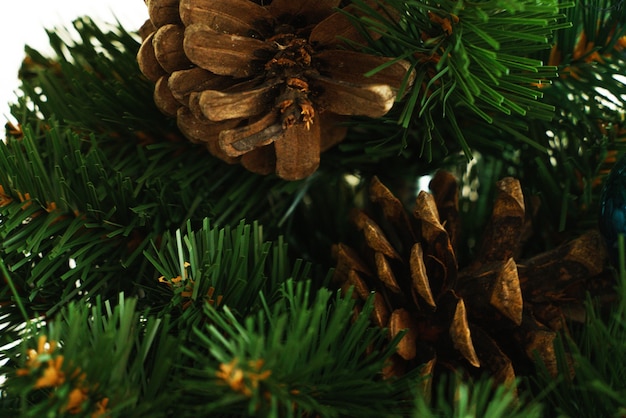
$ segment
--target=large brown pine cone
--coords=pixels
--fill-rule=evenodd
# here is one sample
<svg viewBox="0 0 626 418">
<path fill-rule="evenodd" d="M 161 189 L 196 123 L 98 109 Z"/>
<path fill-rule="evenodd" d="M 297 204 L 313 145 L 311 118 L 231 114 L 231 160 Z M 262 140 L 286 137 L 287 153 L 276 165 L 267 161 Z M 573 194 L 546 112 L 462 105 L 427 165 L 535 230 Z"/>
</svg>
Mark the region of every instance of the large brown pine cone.
<svg viewBox="0 0 626 418">
<path fill-rule="evenodd" d="M 518 374 L 527 372 L 538 355 L 552 374 L 558 373 L 553 342 L 558 331 L 565 330 L 566 318 L 575 319 L 582 310 L 586 290 L 594 283 L 610 288 L 608 280 L 598 280 L 598 275 L 606 271 L 606 251 L 597 231 L 591 231 L 548 252 L 521 261 L 515 261 L 529 225 L 525 212 L 525 204 L 519 181 L 508 177 L 497 183 L 498 192 L 490 221 L 485 229 L 482 244 L 472 262 L 459 269 L 455 250 L 459 235 L 458 190 L 454 176 L 440 171 L 430 184 L 435 196 L 423 191 L 419 194 L 411 217 L 400 202 L 376 177 L 371 183 L 370 196 L 379 216 L 369 215 L 362 211 L 354 213 L 354 222 L 363 234 L 363 245 L 358 251 L 341 243 L 334 248 L 337 261 L 334 279 L 343 288 L 354 287 L 354 294 L 365 301 L 374 292 L 374 321 L 379 327 L 389 328 L 389 339 L 406 330 L 398 346 L 396 357 L 385 373 L 389 375 L 401 374 L 410 369 L 425 365 L 424 372 L 429 374 L 435 370 L 463 370 L 472 374 L 488 373 L 501 383 L 512 383 Z"/>
<path fill-rule="evenodd" d="M 389 111 L 403 82 L 412 83 L 414 74 L 404 60 L 389 65 L 391 59 L 347 49 L 340 39 L 348 40 L 352 46 L 365 43 L 364 39 L 345 14 L 335 10 L 340 4 L 340 0 L 275 0 L 264 5 L 248 0 L 147 0 L 151 23 L 143 28 L 145 38 L 138 54 L 139 66 L 144 75 L 155 83 L 155 102 L 162 112 L 176 118 L 181 132 L 192 142 L 205 143 L 212 154 L 230 163 L 239 162 L 251 171 L 263 174 L 275 173 L 286 180 L 301 179 L 313 173 L 319 165 L 320 153 L 344 139 L 346 128 L 338 124 L 349 115 L 380 117 Z M 367 78 L 365 73 L 382 65 L 386 67 Z M 359 13 L 354 7 L 346 6 L 345 12 Z"/>
</svg>

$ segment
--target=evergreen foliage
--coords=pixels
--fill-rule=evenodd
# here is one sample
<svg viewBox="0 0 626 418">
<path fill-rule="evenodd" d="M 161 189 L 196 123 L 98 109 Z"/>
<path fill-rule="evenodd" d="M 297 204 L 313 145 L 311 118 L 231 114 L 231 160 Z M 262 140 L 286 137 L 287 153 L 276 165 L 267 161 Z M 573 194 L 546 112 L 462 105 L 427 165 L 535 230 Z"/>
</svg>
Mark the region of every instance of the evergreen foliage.
<svg viewBox="0 0 626 418">
<path fill-rule="evenodd" d="M 551 415 L 568 416 L 602 417 L 621 416 L 626 411 L 625 382 L 626 365 L 623 354 L 626 346 L 626 279 L 624 236 L 619 236 L 620 261 L 619 278 L 617 290 L 621 303 L 611 309 L 601 309 L 597 303 L 588 300 L 586 323 L 573 337 L 563 336 L 558 340 L 556 345 L 562 372 L 555 381 L 545 370 L 540 370 L 535 383 L 551 389 L 544 395 Z M 565 360 L 567 353 L 573 353 L 576 369 L 573 378 L 567 371 Z"/>
<path fill-rule="evenodd" d="M 455 170 L 469 194 L 462 196 L 465 251 L 468 255 L 488 215 L 496 178 L 514 174 L 540 201 L 541 247 L 548 247 L 594 224 L 600 186 L 614 154 L 624 149 L 625 56 L 626 6 L 623 0 L 533 1 L 411 1 L 387 0 L 382 14 L 365 1 L 353 0 L 353 22 L 367 37 L 371 30 L 384 36 L 369 43 L 369 52 L 408 60 L 419 77 L 391 113 L 379 120 L 355 120 L 345 141 L 323 155 L 320 170 L 308 179 L 289 183 L 272 176 L 258 176 L 215 159 L 202 147 L 186 141 L 173 123 L 161 115 L 152 102 L 152 87 L 137 69 L 138 36 L 124 29 L 99 27 L 86 17 L 75 22 L 78 40 L 60 31 L 48 31 L 55 56 L 49 58 L 30 48 L 20 73 L 22 97 L 11 109 L 20 126 L 7 125 L 7 138 L 0 146 L 0 296 L 0 362 L 0 417 L 326 416 L 525 417 L 554 416 L 623 416 L 626 275 L 618 275 L 617 303 L 603 306 L 589 299 L 586 322 L 557 344 L 564 373 L 555 381 L 541 370 L 518 387 L 495 386 L 490 380 L 466 381 L 453 375 L 429 388 L 418 371 L 391 380 L 380 376 L 402 335 L 385 345 L 384 331 L 369 326 L 372 299 L 357 313 L 352 295 L 335 290 L 328 279 L 332 266 L 330 246 L 354 234 L 347 220 L 351 207 L 364 206 L 364 184 L 376 174 L 409 202 L 414 199 L 416 179 L 441 167 Z M 576 377 L 570 380 L 564 359 L 571 354 L 575 357 Z"/>
</svg>

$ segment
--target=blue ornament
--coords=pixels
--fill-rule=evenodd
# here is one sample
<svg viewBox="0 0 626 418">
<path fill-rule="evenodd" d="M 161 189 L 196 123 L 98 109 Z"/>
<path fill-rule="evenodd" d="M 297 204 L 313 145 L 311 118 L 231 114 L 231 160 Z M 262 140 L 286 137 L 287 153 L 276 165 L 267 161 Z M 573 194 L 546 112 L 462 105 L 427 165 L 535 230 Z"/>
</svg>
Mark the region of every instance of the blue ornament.
<svg viewBox="0 0 626 418">
<path fill-rule="evenodd" d="M 599 228 L 604 237 L 613 263 L 617 266 L 619 258 L 618 249 L 618 237 L 621 233 L 626 236 L 626 154 L 621 156 L 612 169 L 605 181 L 601 197 L 600 208 Z"/>
</svg>

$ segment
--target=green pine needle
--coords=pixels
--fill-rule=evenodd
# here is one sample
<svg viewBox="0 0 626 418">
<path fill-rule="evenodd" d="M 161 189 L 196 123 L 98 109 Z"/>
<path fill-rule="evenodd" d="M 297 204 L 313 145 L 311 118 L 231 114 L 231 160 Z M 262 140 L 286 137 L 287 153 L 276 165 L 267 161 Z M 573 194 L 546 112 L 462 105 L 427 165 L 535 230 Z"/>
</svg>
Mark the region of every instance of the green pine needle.
<svg viewBox="0 0 626 418">
<path fill-rule="evenodd" d="M 217 306 L 228 305 L 232 311 L 241 316 L 247 315 L 261 308 L 259 294 L 274 295 L 287 279 L 301 280 L 310 277 L 310 265 L 297 261 L 292 264 L 287 256 L 287 248 L 281 237 L 275 243 L 264 241 L 262 228 L 257 222 L 252 225 L 241 222 L 235 227 L 211 227 L 209 219 L 204 219 L 201 229 L 194 231 L 189 221 L 184 235 L 179 229 L 175 234 L 165 233 L 159 240 L 159 248 L 153 242 L 152 251 L 146 251 L 145 256 L 162 276 L 160 280 L 169 298 L 166 310 L 180 315 L 187 328 L 204 320 L 203 310 L 206 304 Z"/>
<path fill-rule="evenodd" d="M 168 399 L 167 395 L 171 366 L 178 356 L 178 347 L 174 339 L 165 332 L 169 327 L 167 318 L 158 319 L 139 313 L 136 308 L 137 299 L 127 299 L 120 295 L 118 302 L 103 302 L 98 298 L 92 307 L 70 302 L 56 319 L 25 335 L 21 344 L 10 349 L 10 362 L 0 369 L 7 379 L 7 388 L 0 397 L 0 411 L 11 416 L 22 418 L 48 416 L 90 416 L 98 411 L 114 416 L 137 417 L 163 417 L 167 416 Z"/>
<path fill-rule="evenodd" d="M 383 332 L 369 326 L 369 318 L 372 308 L 372 299 L 367 303 L 360 315 L 353 317 L 354 301 L 349 294 L 342 297 L 324 289 L 313 290 L 310 282 L 287 281 L 283 284 L 281 297 L 270 308 L 241 319 L 226 307 L 222 310 L 207 306 L 206 312 L 210 325 L 195 330 L 201 350 L 183 349 L 194 365 L 183 387 L 187 388 L 184 417 L 218 413 L 247 414 L 258 416 L 301 416 L 305 414 L 318 414 L 325 417 L 354 416 L 364 417 L 393 416 L 402 410 L 403 403 L 393 398 L 394 389 L 392 383 L 378 382 L 376 377 L 385 361 L 393 352 L 393 347 L 382 347 Z"/>
</svg>

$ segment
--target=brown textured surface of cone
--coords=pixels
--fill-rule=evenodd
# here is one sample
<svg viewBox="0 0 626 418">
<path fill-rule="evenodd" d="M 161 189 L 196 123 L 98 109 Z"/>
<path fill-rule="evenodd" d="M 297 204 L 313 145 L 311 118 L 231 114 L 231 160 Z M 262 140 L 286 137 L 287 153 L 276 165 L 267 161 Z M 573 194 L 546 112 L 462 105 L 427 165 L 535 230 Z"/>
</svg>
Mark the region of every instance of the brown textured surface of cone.
<svg viewBox="0 0 626 418">
<path fill-rule="evenodd" d="M 411 360 L 415 358 L 417 353 L 416 341 L 417 337 L 417 332 L 415 324 L 415 320 L 412 316 L 411 313 L 404 309 L 397 309 L 392 312 L 389 321 L 389 326 L 391 338 L 395 338 L 402 330 L 406 332 L 402 337 L 397 346 L 397 352 L 404 360 Z"/>
<path fill-rule="evenodd" d="M 290 16 L 300 16 L 306 20 L 304 21 L 308 24 L 316 23 L 333 14 L 333 9 L 340 6 L 340 0 L 317 0 L 313 1 L 303 0 L 299 1 L 285 0 L 273 0 L 268 7 L 269 11 L 275 16 L 285 15 Z"/>
<path fill-rule="evenodd" d="M 479 268 L 463 271 L 459 279 L 458 291 L 471 305 L 483 308 L 487 305 L 491 305 L 501 314 L 508 318 L 517 325 L 521 323 L 523 311 L 523 301 L 516 263 L 512 258 L 506 261 L 492 261 L 481 264 Z"/>
<path fill-rule="evenodd" d="M 370 291 L 365 283 L 358 273 L 354 270 L 350 270 L 348 274 L 348 284 L 354 287 L 356 294 L 363 300 L 367 299 L 370 295 Z"/>
<path fill-rule="evenodd" d="M 340 2 L 333 0 L 276 0 L 267 5 L 248 0 L 149 0 L 148 9 L 155 32 L 152 36 L 147 34 L 138 55 L 140 70 L 155 83 L 163 77 L 171 82 L 159 84 L 160 108 L 168 115 L 185 114 L 184 127 L 194 126 L 181 132 L 194 132 L 193 141 L 208 137 L 212 145 L 207 147 L 212 154 L 229 162 L 240 161 L 244 167 L 261 174 L 272 172 L 287 180 L 297 180 L 308 176 L 318 169 L 321 153 L 343 140 L 347 129 L 334 126 L 343 119 L 338 116 L 360 116 L 379 117 L 391 110 L 401 85 L 410 86 L 415 76 L 408 63 L 346 49 L 338 37 L 358 42 L 363 41 L 345 14 L 336 10 Z M 232 119 L 237 119 L 239 123 L 226 129 L 219 142 L 214 142 L 213 129 Z M 210 135 L 200 135 L 198 130 L 205 122 L 191 123 L 190 116 L 213 122 Z M 179 113 L 170 100 L 173 96 L 182 105 L 190 108 L 191 112 Z M 384 64 L 391 64 L 367 78 L 365 73 Z"/>
<path fill-rule="evenodd" d="M 403 243 L 413 243 L 416 238 L 410 226 L 411 221 L 400 200 L 389 191 L 375 175 L 372 179 L 370 187 L 370 198 L 372 202 L 380 206 L 383 210 L 385 218 L 393 224 L 395 229 L 399 232 Z"/>
<path fill-rule="evenodd" d="M 418 295 L 422 297 L 427 304 L 432 308 L 436 308 L 436 303 L 433 297 L 429 282 L 428 275 L 423 259 L 423 252 L 420 243 L 415 243 L 411 249 L 410 258 L 409 260 L 411 276 L 413 287 L 416 291 Z"/>
<path fill-rule="evenodd" d="M 322 50 L 315 56 L 319 62 L 318 69 L 321 74 L 330 78 L 340 80 L 343 82 L 358 85 L 362 82 L 362 74 L 354 73 L 354 68 L 366 68 L 375 63 L 379 66 L 384 66 L 389 64 L 394 59 L 383 57 L 373 57 L 370 55 L 355 51 L 345 50 Z M 373 74 L 368 77 L 372 85 L 380 85 L 389 86 L 393 89 L 397 90 L 401 86 L 404 76 L 409 72 L 410 66 L 408 62 L 401 61 L 396 65 L 382 69 Z M 408 81 L 413 82 L 412 77 Z"/>
<path fill-rule="evenodd" d="M 169 116 L 176 116 L 178 110 L 181 106 L 180 102 L 174 97 L 168 85 L 168 76 L 163 76 L 157 81 L 155 85 L 154 95 L 154 100 L 157 107 L 161 112 Z"/>
<path fill-rule="evenodd" d="M 183 50 L 184 33 L 185 29 L 182 25 L 169 24 L 161 27 L 156 31 L 152 45 L 155 51 L 155 57 L 163 69 L 169 74 L 175 71 L 192 67 L 192 64 Z"/>
<path fill-rule="evenodd" d="M 276 171 L 276 155 L 274 149 L 274 144 L 272 144 L 260 146 L 245 154 L 240 157 L 241 165 L 251 172 L 263 175 L 268 175 Z"/>
<path fill-rule="evenodd" d="M 335 13 L 326 18 L 313 28 L 310 38 L 311 42 L 329 45 L 341 43 L 344 38 L 353 43 L 366 45 L 368 41 L 361 32 L 360 28 L 356 28 L 351 22 L 347 15 Z M 367 0 L 363 2 L 369 10 L 377 12 L 384 16 L 390 17 L 395 20 L 399 19 L 397 12 L 394 8 L 386 7 L 384 3 L 379 1 Z M 344 11 L 354 16 L 359 17 L 363 16 L 362 12 L 355 4 L 350 4 L 343 8 Z M 368 37 L 374 40 L 378 39 L 383 35 L 375 30 L 368 30 Z M 366 17 L 372 19 L 371 15 Z"/>
<path fill-rule="evenodd" d="M 421 191 L 418 195 L 414 212 L 415 217 L 420 220 L 421 226 L 421 234 L 424 240 L 427 244 L 426 252 L 443 270 L 444 280 L 451 282 L 456 278 L 457 268 L 457 262 L 455 253 L 450 240 L 450 236 L 439 220 L 439 215 L 435 200 L 431 194 Z"/>
<path fill-rule="evenodd" d="M 535 311 L 535 315 L 545 324 L 558 324 L 564 322 L 565 318 L 579 322 L 584 321 L 584 301 L 588 292 L 597 297 L 610 298 L 614 297 L 614 282 L 612 274 L 607 274 L 608 254 L 604 241 L 598 230 L 590 230 L 578 237 L 564 243 L 553 249 L 519 262 L 518 269 L 522 290 L 526 299 L 531 299 L 536 303 L 541 305 Z"/>
<path fill-rule="evenodd" d="M 317 100 L 320 106 L 327 111 L 341 115 L 353 115 L 357 114 L 374 118 L 378 118 L 383 116 L 390 110 L 394 103 L 396 97 L 396 93 L 390 86 L 382 84 L 375 84 L 365 86 L 321 76 L 316 77 L 316 86 L 322 91 L 324 91 L 324 95 Z"/>
<path fill-rule="evenodd" d="M 358 228 L 362 230 L 367 244 L 371 249 L 393 259 L 400 259 L 400 256 L 388 240 L 380 227 L 364 213 L 359 211 L 353 214 L 354 221 Z"/>
<path fill-rule="evenodd" d="M 450 324 L 449 332 L 454 346 L 473 367 L 480 367 L 480 362 L 476 353 L 472 339 L 466 312 L 465 304 L 462 298 L 459 298 L 456 305 L 451 325 Z"/>
<path fill-rule="evenodd" d="M 433 381 L 432 376 L 434 372 L 436 361 L 436 357 L 435 357 L 425 363 L 421 366 L 420 375 L 422 378 L 420 383 L 421 389 L 419 393 L 423 395 L 425 400 L 430 404 L 431 399 L 432 395 L 432 383 Z"/>
<path fill-rule="evenodd" d="M 176 24 L 180 23 L 179 8 L 179 0 L 148 0 L 147 3 L 149 17 L 154 26 L 159 27 L 169 24 Z"/>
<path fill-rule="evenodd" d="M 510 319 L 517 325 L 521 325 L 523 310 L 523 302 L 516 263 L 512 257 L 502 265 L 491 291 L 489 303 Z"/>
<path fill-rule="evenodd" d="M 270 101 L 269 94 L 274 86 L 270 85 L 262 85 L 252 89 L 240 92 L 224 92 L 213 90 L 207 90 L 199 93 L 199 101 L 198 103 L 203 114 L 210 120 L 218 122 L 234 119 L 243 118 L 250 118 L 260 114 Z M 266 115 L 274 115 L 272 112 Z"/>
<path fill-rule="evenodd" d="M 516 374 L 512 363 L 509 358 L 499 347 L 497 343 L 493 340 L 489 334 L 479 327 L 471 326 L 471 331 L 474 336 L 473 341 L 475 349 L 482 367 L 488 370 L 488 372 L 496 381 L 511 387 L 515 386 Z"/>
<path fill-rule="evenodd" d="M 541 254 L 526 260 L 523 264 L 523 270 L 525 275 L 529 276 L 530 281 L 540 283 L 546 275 L 558 277 L 559 281 L 566 281 L 575 276 L 580 270 L 584 270 L 586 274 L 593 276 L 601 273 L 606 266 L 607 256 L 604 240 L 598 230 L 591 230 L 586 232 L 582 235 L 550 251 Z"/>
<path fill-rule="evenodd" d="M 389 313 L 386 302 L 383 297 L 381 293 L 374 293 L 374 310 L 373 314 L 375 322 L 379 327 L 383 328 L 388 326 L 390 314 Z"/>
<path fill-rule="evenodd" d="M 209 25 L 214 31 L 245 36 L 246 34 L 256 32 L 255 25 L 259 22 L 271 22 L 272 16 L 266 8 L 259 7 L 255 4 L 251 2 L 238 2 L 237 8 L 234 8 L 231 0 L 180 0 L 180 17 L 185 26 L 201 23 Z"/>
<path fill-rule="evenodd" d="M 516 260 L 512 255 L 519 254 L 520 240 L 526 239 L 530 220 L 525 213 L 524 200 L 518 180 L 508 178 L 498 183 L 491 219 L 475 258 L 458 267 L 455 247 L 462 244 L 458 208 L 458 188 L 453 176 L 440 171 L 431 182 L 433 193 L 419 192 L 413 212 L 409 212 L 379 179 L 373 177 L 369 190 L 374 207 L 365 211 L 353 211 L 352 221 L 363 236 L 353 249 L 344 243 L 334 247 L 337 264 L 333 279 L 338 286 L 358 289 L 353 295 L 365 301 L 374 291 L 373 323 L 382 328 L 390 328 L 390 339 L 405 327 L 409 336 L 401 340 L 397 353 L 383 371 L 385 377 L 404 373 L 426 364 L 434 374 L 453 369 L 476 375 L 489 374 L 499 383 L 512 384 L 518 375 L 531 373 L 535 359 L 540 359 L 552 373 L 556 373 L 556 362 L 553 344 L 557 331 L 566 331 L 566 317 L 574 306 L 583 306 L 586 289 L 609 288 L 611 284 L 604 279 L 606 251 L 597 232 L 590 232 L 546 252 L 524 260 Z M 451 233 L 458 237 L 452 246 Z"/>
<path fill-rule="evenodd" d="M 195 65 L 221 76 L 231 76 L 237 78 L 244 78 L 252 76 L 259 70 L 254 64 L 258 61 L 254 55 L 259 51 L 270 50 L 269 45 L 259 39 L 227 33 L 221 33 L 202 23 L 197 23 L 186 27 L 184 35 L 184 52 Z"/>
<path fill-rule="evenodd" d="M 156 27 L 155 26 L 150 19 L 147 19 L 144 23 L 138 30 L 139 35 L 143 43 L 147 37 L 154 33 L 156 31 Z"/>
<path fill-rule="evenodd" d="M 183 106 L 178 109 L 177 116 L 177 124 L 179 128 L 191 142 L 204 144 L 211 153 L 217 156 L 224 161 L 231 164 L 239 162 L 239 158 L 230 157 L 218 146 L 219 136 L 222 131 L 236 126 L 238 120 L 233 120 L 226 123 L 219 124 L 210 121 L 205 118 L 193 115 L 190 109 Z"/>
<path fill-rule="evenodd" d="M 520 329 L 520 333 L 525 341 L 525 346 L 526 353 L 530 358 L 539 357 L 550 374 L 554 377 L 558 376 L 559 372 L 554 344 L 554 341 L 557 335 L 554 331 L 548 329 L 530 318 L 526 318 Z"/>
<path fill-rule="evenodd" d="M 484 261 L 501 260 L 506 260 L 512 257 L 515 253 L 520 242 L 520 235 L 524 225 L 525 215 L 525 210 L 524 199 L 519 181 L 513 178 L 504 178 L 496 183 L 497 190 L 497 194 L 494 205 L 491 218 L 485 229 L 480 255 L 477 258 Z"/>
<path fill-rule="evenodd" d="M 141 45 L 137 55 L 138 65 L 142 73 L 150 80 L 154 82 L 168 74 L 161 66 L 156 59 L 155 50 L 153 46 L 154 32 L 148 35 Z"/>
<path fill-rule="evenodd" d="M 307 177 L 317 170 L 320 160 L 320 123 L 313 123 L 310 125 L 297 124 L 284 131 L 274 140 L 274 144 L 276 161 L 276 174 L 280 177 L 286 180 L 297 180 Z"/>
<path fill-rule="evenodd" d="M 174 97 L 183 105 L 189 107 L 189 96 L 193 93 L 199 90 L 208 90 L 221 87 L 226 87 L 229 81 L 199 67 L 195 67 L 190 69 L 177 71 L 173 72 L 168 79 L 168 85 Z"/>
<path fill-rule="evenodd" d="M 274 123 L 278 116 L 274 114 L 268 114 L 256 121 L 249 124 L 243 129 L 232 129 L 224 130 L 219 133 L 219 141 L 220 147 L 228 156 L 237 157 L 248 153 L 256 149 L 273 142 L 275 137 L 281 132 Z"/>
<path fill-rule="evenodd" d="M 335 269 L 343 275 L 347 274 L 351 270 L 371 276 L 372 272 L 366 263 L 362 261 L 357 252 L 347 245 L 341 243 L 333 246 L 333 255 L 337 262 Z"/>
<path fill-rule="evenodd" d="M 458 188 L 456 178 L 450 172 L 443 170 L 438 170 L 432 178 L 429 184 L 430 189 L 438 191 L 434 196 L 435 200 L 435 204 L 438 209 L 439 218 L 448 233 L 453 248 L 455 249 L 460 238 L 461 230 L 459 211 L 459 205 Z"/>
<path fill-rule="evenodd" d="M 377 274 L 382 283 L 393 293 L 400 293 L 401 290 L 396 280 L 393 272 L 385 256 L 379 252 L 375 252 L 375 263 L 377 271 Z"/>
</svg>

